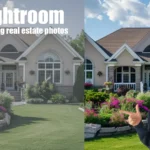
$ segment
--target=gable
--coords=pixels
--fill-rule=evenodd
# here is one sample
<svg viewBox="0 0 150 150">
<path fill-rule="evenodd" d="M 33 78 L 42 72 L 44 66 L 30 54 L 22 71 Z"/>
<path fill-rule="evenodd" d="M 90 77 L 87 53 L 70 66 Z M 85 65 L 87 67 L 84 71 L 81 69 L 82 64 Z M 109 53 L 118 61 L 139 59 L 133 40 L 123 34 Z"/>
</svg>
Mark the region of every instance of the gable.
<svg viewBox="0 0 150 150">
<path fill-rule="evenodd" d="M 33 61 L 31 60 L 35 60 L 37 63 L 39 55 L 41 55 L 43 53 L 50 52 L 54 53 L 60 57 L 60 59 L 64 60 L 66 59 L 70 61 L 71 63 L 74 57 L 63 45 L 64 44 L 61 44 L 58 40 L 57 41 L 53 35 L 47 35 L 44 40 L 41 41 L 31 52 L 26 55 L 28 62 Z"/>
<path fill-rule="evenodd" d="M 139 60 L 137 61 L 143 62 L 143 60 L 130 48 L 127 44 L 123 44 L 110 58 L 106 61 L 108 62 L 112 61 L 114 59 L 118 58 L 118 56 L 126 50 L 127 51 L 131 54 L 129 55 L 132 55 L 134 59 Z"/>
<path fill-rule="evenodd" d="M 27 46 L 22 42 L 14 35 L 5 35 L 7 36 L 2 36 L 4 37 L 0 36 L 0 53 L 2 49 L 3 51 L 3 48 L 9 45 L 12 45 L 18 52 L 22 52 L 26 50 L 27 48 Z M 5 52 L 4 50 L 3 52 Z"/>
<path fill-rule="evenodd" d="M 50 35 L 56 39 L 55 40 L 59 42 L 59 44 L 60 44 L 64 47 L 65 47 L 66 50 L 71 54 L 73 54 L 71 55 L 75 58 L 78 58 L 83 61 L 84 60 L 82 56 L 68 44 L 60 35 Z M 19 60 L 23 57 L 25 57 L 34 49 L 36 49 L 34 48 L 41 44 L 42 40 L 43 42 L 47 36 L 51 36 L 49 35 L 46 35 L 44 34 L 42 35 L 28 48 L 21 56 L 16 59 Z M 48 42 L 49 44 L 49 41 Z"/>
<path fill-rule="evenodd" d="M 98 57 L 98 58 L 104 62 L 105 61 L 105 57 L 98 51 L 97 50 L 86 38 L 85 40 L 85 58 L 88 58 L 93 60 L 90 61 L 94 61 L 92 62 L 96 61 L 94 60 L 93 59 Z"/>
<path fill-rule="evenodd" d="M 85 33 L 85 38 L 97 51 L 102 55 L 103 55 L 104 58 L 107 59 L 109 58 L 109 55 L 103 50 L 101 46 L 97 43 L 89 36 Z"/>
</svg>

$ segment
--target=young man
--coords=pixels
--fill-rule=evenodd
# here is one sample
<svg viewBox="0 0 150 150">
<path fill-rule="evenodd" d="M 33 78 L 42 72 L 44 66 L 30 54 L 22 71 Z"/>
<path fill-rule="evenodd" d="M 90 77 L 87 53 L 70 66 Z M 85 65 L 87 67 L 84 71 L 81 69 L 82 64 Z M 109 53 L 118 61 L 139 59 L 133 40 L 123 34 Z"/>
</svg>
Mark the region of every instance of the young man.
<svg viewBox="0 0 150 150">
<path fill-rule="evenodd" d="M 149 149 L 150 147 L 150 133 L 149 129 L 145 129 L 143 125 L 142 120 L 141 114 L 139 108 L 138 104 L 137 106 L 136 104 L 136 111 L 135 113 L 126 111 L 122 111 L 121 109 L 120 113 L 121 113 L 129 115 L 127 122 L 131 125 L 134 126 L 137 132 L 142 143 L 148 147 Z M 148 114 L 148 124 L 150 124 L 150 111 Z"/>
</svg>

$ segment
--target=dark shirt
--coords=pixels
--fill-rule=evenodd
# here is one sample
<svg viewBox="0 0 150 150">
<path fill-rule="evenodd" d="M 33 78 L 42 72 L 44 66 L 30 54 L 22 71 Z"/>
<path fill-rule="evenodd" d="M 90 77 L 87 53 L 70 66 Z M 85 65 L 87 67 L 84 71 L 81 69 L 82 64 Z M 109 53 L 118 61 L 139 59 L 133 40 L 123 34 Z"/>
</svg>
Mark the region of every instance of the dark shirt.
<svg viewBox="0 0 150 150">
<path fill-rule="evenodd" d="M 137 132 L 142 143 L 148 147 L 150 150 L 150 111 L 148 114 L 148 128 L 144 128 L 144 126 L 142 122 L 140 122 L 136 127 L 135 125 L 136 132 Z"/>
</svg>

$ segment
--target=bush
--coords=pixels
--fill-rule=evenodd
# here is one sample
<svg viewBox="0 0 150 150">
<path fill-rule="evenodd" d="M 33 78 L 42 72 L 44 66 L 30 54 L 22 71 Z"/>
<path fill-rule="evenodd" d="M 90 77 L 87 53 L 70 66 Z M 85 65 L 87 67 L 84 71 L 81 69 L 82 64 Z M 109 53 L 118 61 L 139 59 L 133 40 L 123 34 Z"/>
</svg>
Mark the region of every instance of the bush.
<svg viewBox="0 0 150 150">
<path fill-rule="evenodd" d="M 126 94 L 126 98 L 136 98 L 138 93 L 137 91 L 133 90 L 129 90 Z"/>
<path fill-rule="evenodd" d="M 86 91 L 85 92 L 85 101 L 93 101 L 95 103 L 99 102 L 103 102 L 107 99 L 109 98 L 109 94 L 105 92 L 96 92 L 92 90 L 88 90 Z"/>
<path fill-rule="evenodd" d="M 86 109 L 85 110 L 85 123 L 90 123 L 97 124 L 101 124 L 100 119 L 100 117 L 96 114 L 94 110 Z"/>
<path fill-rule="evenodd" d="M 0 93 L 0 105 L 7 109 L 8 112 L 11 113 L 11 105 L 13 100 L 14 102 L 14 97 L 9 94 L 9 93 L 5 91 L 6 92 Z"/>
<path fill-rule="evenodd" d="M 121 86 L 117 89 L 117 94 L 120 96 L 125 96 L 126 94 L 126 93 L 131 89 L 127 88 L 128 87 L 123 85 Z"/>
<path fill-rule="evenodd" d="M 52 94 L 54 94 L 56 92 L 54 84 L 52 84 L 48 82 L 44 81 L 44 82 L 41 83 L 43 84 L 35 84 L 34 86 L 30 85 L 28 85 L 26 86 L 24 94 L 25 94 L 25 98 L 28 100 L 29 99 L 35 98 L 39 98 L 43 99 L 45 103 L 51 98 Z"/>
<path fill-rule="evenodd" d="M 27 103 L 34 104 L 43 104 L 44 102 L 44 100 L 40 98 L 30 98 L 32 99 L 28 99 Z"/>
<path fill-rule="evenodd" d="M 58 93 L 53 95 L 52 96 L 50 100 L 54 103 L 65 103 L 66 98 L 67 97 L 61 94 Z"/>
<path fill-rule="evenodd" d="M 107 114 L 104 113 L 100 114 L 100 123 L 102 127 L 109 127 L 110 126 L 109 121 L 110 123 L 110 119 L 112 115 L 113 114 Z"/>
<path fill-rule="evenodd" d="M 148 107 L 149 109 L 150 107 L 150 92 L 145 92 L 147 93 L 139 93 L 136 98 L 139 100 L 144 100 L 144 105 Z"/>
<path fill-rule="evenodd" d="M 114 112 L 111 117 L 110 120 L 110 124 L 111 126 L 115 126 L 115 127 L 127 125 L 127 123 L 125 121 L 124 115 L 119 113 L 120 112 Z"/>
</svg>

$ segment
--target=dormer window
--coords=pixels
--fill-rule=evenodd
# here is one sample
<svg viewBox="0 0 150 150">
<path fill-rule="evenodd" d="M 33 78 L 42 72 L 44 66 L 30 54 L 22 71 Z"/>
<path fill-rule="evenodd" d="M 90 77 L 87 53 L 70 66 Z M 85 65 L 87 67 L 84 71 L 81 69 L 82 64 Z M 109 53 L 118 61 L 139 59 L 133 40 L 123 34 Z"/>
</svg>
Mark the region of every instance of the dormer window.
<svg viewBox="0 0 150 150">
<path fill-rule="evenodd" d="M 150 45 L 148 45 L 144 50 L 143 52 L 146 53 L 150 53 Z"/>
<path fill-rule="evenodd" d="M 7 53 L 8 52 L 12 53 L 10 52 L 18 52 L 16 48 L 12 45 L 9 44 L 9 45 L 4 46 L 1 51 L 1 52 L 5 53 L 6 52 Z"/>
</svg>

